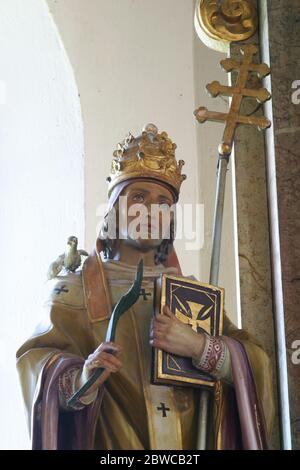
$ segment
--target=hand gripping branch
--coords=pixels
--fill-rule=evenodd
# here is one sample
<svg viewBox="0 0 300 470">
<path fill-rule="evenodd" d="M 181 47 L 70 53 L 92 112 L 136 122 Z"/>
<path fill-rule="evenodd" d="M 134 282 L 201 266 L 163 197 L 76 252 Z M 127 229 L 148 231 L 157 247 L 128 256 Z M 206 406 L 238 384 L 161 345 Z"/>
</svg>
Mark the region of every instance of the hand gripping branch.
<svg viewBox="0 0 300 470">
<path fill-rule="evenodd" d="M 135 279 L 132 285 L 128 291 L 122 296 L 114 308 L 109 322 L 105 342 L 113 342 L 115 339 L 116 329 L 118 321 L 123 314 L 138 300 L 140 292 L 143 275 L 143 260 L 140 260 L 138 265 L 136 274 Z M 72 406 L 79 400 L 96 381 L 106 369 L 102 368 L 98 368 L 82 387 L 68 400 L 67 405 Z"/>
</svg>

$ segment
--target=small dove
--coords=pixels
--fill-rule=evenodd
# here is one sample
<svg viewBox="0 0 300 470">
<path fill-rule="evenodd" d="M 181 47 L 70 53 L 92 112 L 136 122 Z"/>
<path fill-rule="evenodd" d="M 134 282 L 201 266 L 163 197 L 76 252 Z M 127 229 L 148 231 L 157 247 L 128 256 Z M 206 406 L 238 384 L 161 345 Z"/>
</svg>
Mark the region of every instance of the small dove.
<svg viewBox="0 0 300 470">
<path fill-rule="evenodd" d="M 51 263 L 48 270 L 47 275 L 48 280 L 55 278 L 61 271 L 64 267 L 68 271 L 75 272 L 77 268 L 81 266 L 81 256 L 88 256 L 88 253 L 86 251 L 77 249 L 78 241 L 77 237 L 71 235 L 68 239 L 66 252 L 60 255 L 55 261 Z"/>
</svg>

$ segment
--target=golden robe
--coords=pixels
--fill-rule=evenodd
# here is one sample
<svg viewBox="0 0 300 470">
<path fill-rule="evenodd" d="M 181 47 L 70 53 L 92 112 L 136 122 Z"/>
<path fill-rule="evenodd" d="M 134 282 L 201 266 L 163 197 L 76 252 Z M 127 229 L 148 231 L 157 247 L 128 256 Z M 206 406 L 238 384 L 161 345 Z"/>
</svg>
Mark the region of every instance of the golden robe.
<svg viewBox="0 0 300 470">
<path fill-rule="evenodd" d="M 150 324 L 153 313 L 153 272 L 145 270 L 142 287 L 147 295 L 141 295 L 137 303 L 121 317 L 118 323 L 115 342 L 123 347 L 122 368 L 116 373 L 111 374 L 98 393 L 98 404 L 89 405 L 85 411 L 67 411 L 57 408 L 57 377 L 70 364 L 82 365 L 85 358 L 94 351 L 105 338 L 109 317 L 94 319 L 89 313 L 87 295 L 83 285 L 82 271 L 60 275 L 45 306 L 45 317 L 29 340 L 23 344 L 17 353 L 17 365 L 33 444 L 33 448 L 89 448 L 110 450 L 119 449 L 135 450 L 142 449 L 195 449 L 196 445 L 199 392 L 197 388 L 188 387 L 152 385 L 150 380 L 151 372 L 151 347 L 149 343 Z M 215 449 L 234 448 L 267 448 L 265 441 L 270 430 L 273 412 L 271 369 L 269 358 L 261 347 L 243 331 L 237 329 L 226 317 L 224 327 L 224 338 L 231 338 L 241 345 L 246 353 L 243 360 L 249 364 L 249 371 L 244 373 L 235 356 L 235 351 L 231 349 L 234 382 L 233 386 L 220 382 L 216 384 L 210 415 L 208 435 L 209 448 Z M 129 270 L 121 263 L 112 262 L 110 270 L 103 269 L 106 276 L 106 288 L 112 306 L 117 302 L 123 293 L 127 291 L 133 280 L 135 269 Z M 70 428 L 81 429 L 88 426 L 89 438 L 84 444 L 70 435 L 67 443 L 64 434 L 70 434 Z M 253 397 L 248 402 L 244 395 L 250 387 L 247 383 L 249 372 L 253 381 Z M 248 430 L 249 412 L 253 423 L 252 429 Z M 158 276 L 160 271 L 173 272 L 161 267 L 154 274 Z M 257 436 L 258 445 L 253 443 L 253 434 Z M 169 411 L 162 412 L 162 405 Z"/>
</svg>

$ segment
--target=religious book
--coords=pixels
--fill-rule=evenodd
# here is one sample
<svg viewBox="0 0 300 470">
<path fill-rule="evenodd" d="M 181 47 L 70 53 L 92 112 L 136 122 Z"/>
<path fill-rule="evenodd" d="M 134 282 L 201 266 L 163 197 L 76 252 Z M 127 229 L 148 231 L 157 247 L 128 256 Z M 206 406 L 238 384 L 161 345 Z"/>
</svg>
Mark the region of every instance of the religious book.
<svg viewBox="0 0 300 470">
<path fill-rule="evenodd" d="M 184 277 L 174 275 L 163 274 L 155 281 L 154 296 L 154 314 L 162 314 L 163 305 L 168 305 L 173 314 L 181 321 L 189 325 L 194 331 L 199 332 L 203 331 L 214 336 L 222 335 L 224 303 L 224 289 Z M 194 367 L 191 358 L 183 357 L 168 353 L 158 348 L 153 348 L 152 365 L 151 369 L 152 373 L 151 380 L 152 384 L 158 384 L 201 387 L 210 388 L 214 387 L 216 381 L 210 376 L 198 369 Z"/>
</svg>

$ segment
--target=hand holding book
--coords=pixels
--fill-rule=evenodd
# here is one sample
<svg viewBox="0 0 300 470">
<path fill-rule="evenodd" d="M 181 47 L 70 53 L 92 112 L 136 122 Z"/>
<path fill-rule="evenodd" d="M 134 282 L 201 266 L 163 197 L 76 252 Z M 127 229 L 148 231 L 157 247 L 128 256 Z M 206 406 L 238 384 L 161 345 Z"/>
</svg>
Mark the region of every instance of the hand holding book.
<svg viewBox="0 0 300 470">
<path fill-rule="evenodd" d="M 193 359 L 199 359 L 203 353 L 205 345 L 205 334 L 201 332 L 196 332 L 187 324 L 182 322 L 173 314 L 168 306 L 164 304 L 163 311 L 163 315 L 158 314 L 153 317 L 152 326 L 150 337 L 150 344 L 155 347 L 162 349 L 166 352 Z"/>
<path fill-rule="evenodd" d="M 213 388 L 218 377 L 213 374 L 226 358 L 226 350 L 220 337 L 222 333 L 224 289 L 180 276 L 163 274 L 155 283 L 154 308 L 154 315 L 150 337 L 150 343 L 153 347 L 152 374 L 151 380 L 153 384 L 181 385 Z"/>
</svg>

